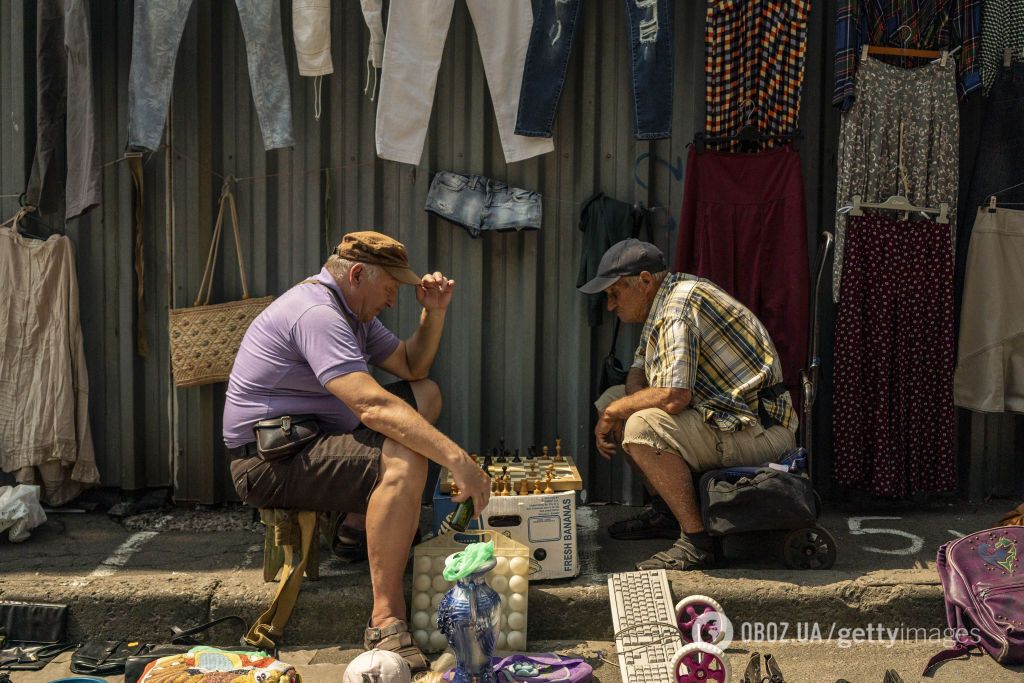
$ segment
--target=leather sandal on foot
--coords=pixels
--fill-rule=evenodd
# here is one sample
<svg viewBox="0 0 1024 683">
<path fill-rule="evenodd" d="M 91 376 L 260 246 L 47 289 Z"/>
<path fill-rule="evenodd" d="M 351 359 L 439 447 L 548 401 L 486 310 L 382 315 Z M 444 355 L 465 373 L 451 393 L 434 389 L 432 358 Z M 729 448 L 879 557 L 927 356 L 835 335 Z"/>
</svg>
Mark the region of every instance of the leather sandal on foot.
<svg viewBox="0 0 1024 683">
<path fill-rule="evenodd" d="M 638 570 L 655 570 L 659 569 L 674 570 L 712 569 L 716 564 L 715 554 L 711 551 L 700 549 L 684 536 L 678 538 L 674 544 L 666 551 L 657 553 L 649 559 L 639 563 L 636 566 Z"/>
<path fill-rule="evenodd" d="M 397 621 L 385 627 L 369 627 L 364 630 L 364 646 L 366 650 L 376 649 L 392 651 L 399 655 L 409 665 L 413 678 L 429 670 L 430 666 L 428 661 L 423 653 L 415 644 L 409 631 L 408 624 L 404 621 Z"/>
</svg>

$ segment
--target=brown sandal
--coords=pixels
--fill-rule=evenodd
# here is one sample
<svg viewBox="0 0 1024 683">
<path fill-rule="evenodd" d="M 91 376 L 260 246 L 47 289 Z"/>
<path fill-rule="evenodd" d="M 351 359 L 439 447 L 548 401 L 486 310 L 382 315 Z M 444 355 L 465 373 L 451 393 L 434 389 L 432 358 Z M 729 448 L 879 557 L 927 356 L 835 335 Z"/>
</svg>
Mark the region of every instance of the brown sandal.
<svg viewBox="0 0 1024 683">
<path fill-rule="evenodd" d="M 368 650 L 375 649 L 392 651 L 404 659 L 410 668 L 413 678 L 429 670 L 430 664 L 421 650 L 414 643 L 406 622 L 399 620 L 385 627 L 369 627 L 364 630 L 364 648 Z"/>
</svg>

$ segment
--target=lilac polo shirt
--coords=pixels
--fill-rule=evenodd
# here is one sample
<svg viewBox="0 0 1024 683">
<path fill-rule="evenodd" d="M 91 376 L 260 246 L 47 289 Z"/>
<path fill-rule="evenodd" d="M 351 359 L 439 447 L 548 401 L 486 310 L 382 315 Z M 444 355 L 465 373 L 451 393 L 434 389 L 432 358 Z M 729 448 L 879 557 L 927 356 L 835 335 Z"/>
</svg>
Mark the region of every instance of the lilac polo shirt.
<svg viewBox="0 0 1024 683">
<path fill-rule="evenodd" d="M 253 426 L 257 421 L 288 414 L 316 414 L 328 433 L 349 433 L 357 427 L 359 419 L 323 386 L 332 379 L 353 372 L 367 372 L 369 364 L 378 364 L 392 354 L 400 343 L 399 339 L 376 318 L 366 324 L 358 322 L 333 278 L 325 268 L 314 279 L 326 284 L 337 293 L 350 317 L 346 319 L 333 296 L 325 287 L 312 283 L 296 285 L 279 297 L 255 319 L 244 335 L 229 378 L 223 420 L 223 435 L 226 446 L 232 448 L 254 441 Z"/>
</svg>

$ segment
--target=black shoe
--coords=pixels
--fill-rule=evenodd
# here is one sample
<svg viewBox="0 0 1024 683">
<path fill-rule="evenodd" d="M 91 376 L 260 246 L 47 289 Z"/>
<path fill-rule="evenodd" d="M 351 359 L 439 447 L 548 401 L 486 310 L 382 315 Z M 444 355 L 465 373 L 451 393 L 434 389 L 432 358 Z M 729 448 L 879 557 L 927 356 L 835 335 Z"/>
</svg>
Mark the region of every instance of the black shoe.
<svg viewBox="0 0 1024 683">
<path fill-rule="evenodd" d="M 613 523 L 608 528 L 608 532 L 611 537 L 618 540 L 637 540 L 661 538 L 673 540 L 679 537 L 681 529 L 674 516 L 663 514 L 652 507 L 648 507 L 635 517 Z"/>
</svg>

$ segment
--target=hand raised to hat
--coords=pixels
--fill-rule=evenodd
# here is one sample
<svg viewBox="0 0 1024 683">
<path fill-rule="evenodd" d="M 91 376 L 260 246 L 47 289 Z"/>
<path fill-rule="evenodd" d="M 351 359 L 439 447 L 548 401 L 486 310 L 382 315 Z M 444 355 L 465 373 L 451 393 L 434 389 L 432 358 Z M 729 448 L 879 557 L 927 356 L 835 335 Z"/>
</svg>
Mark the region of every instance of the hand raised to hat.
<svg viewBox="0 0 1024 683">
<path fill-rule="evenodd" d="M 447 278 L 440 272 L 423 275 L 420 285 L 416 286 L 416 299 L 428 311 L 436 310 L 443 311 L 449 306 L 456 281 Z"/>
</svg>

